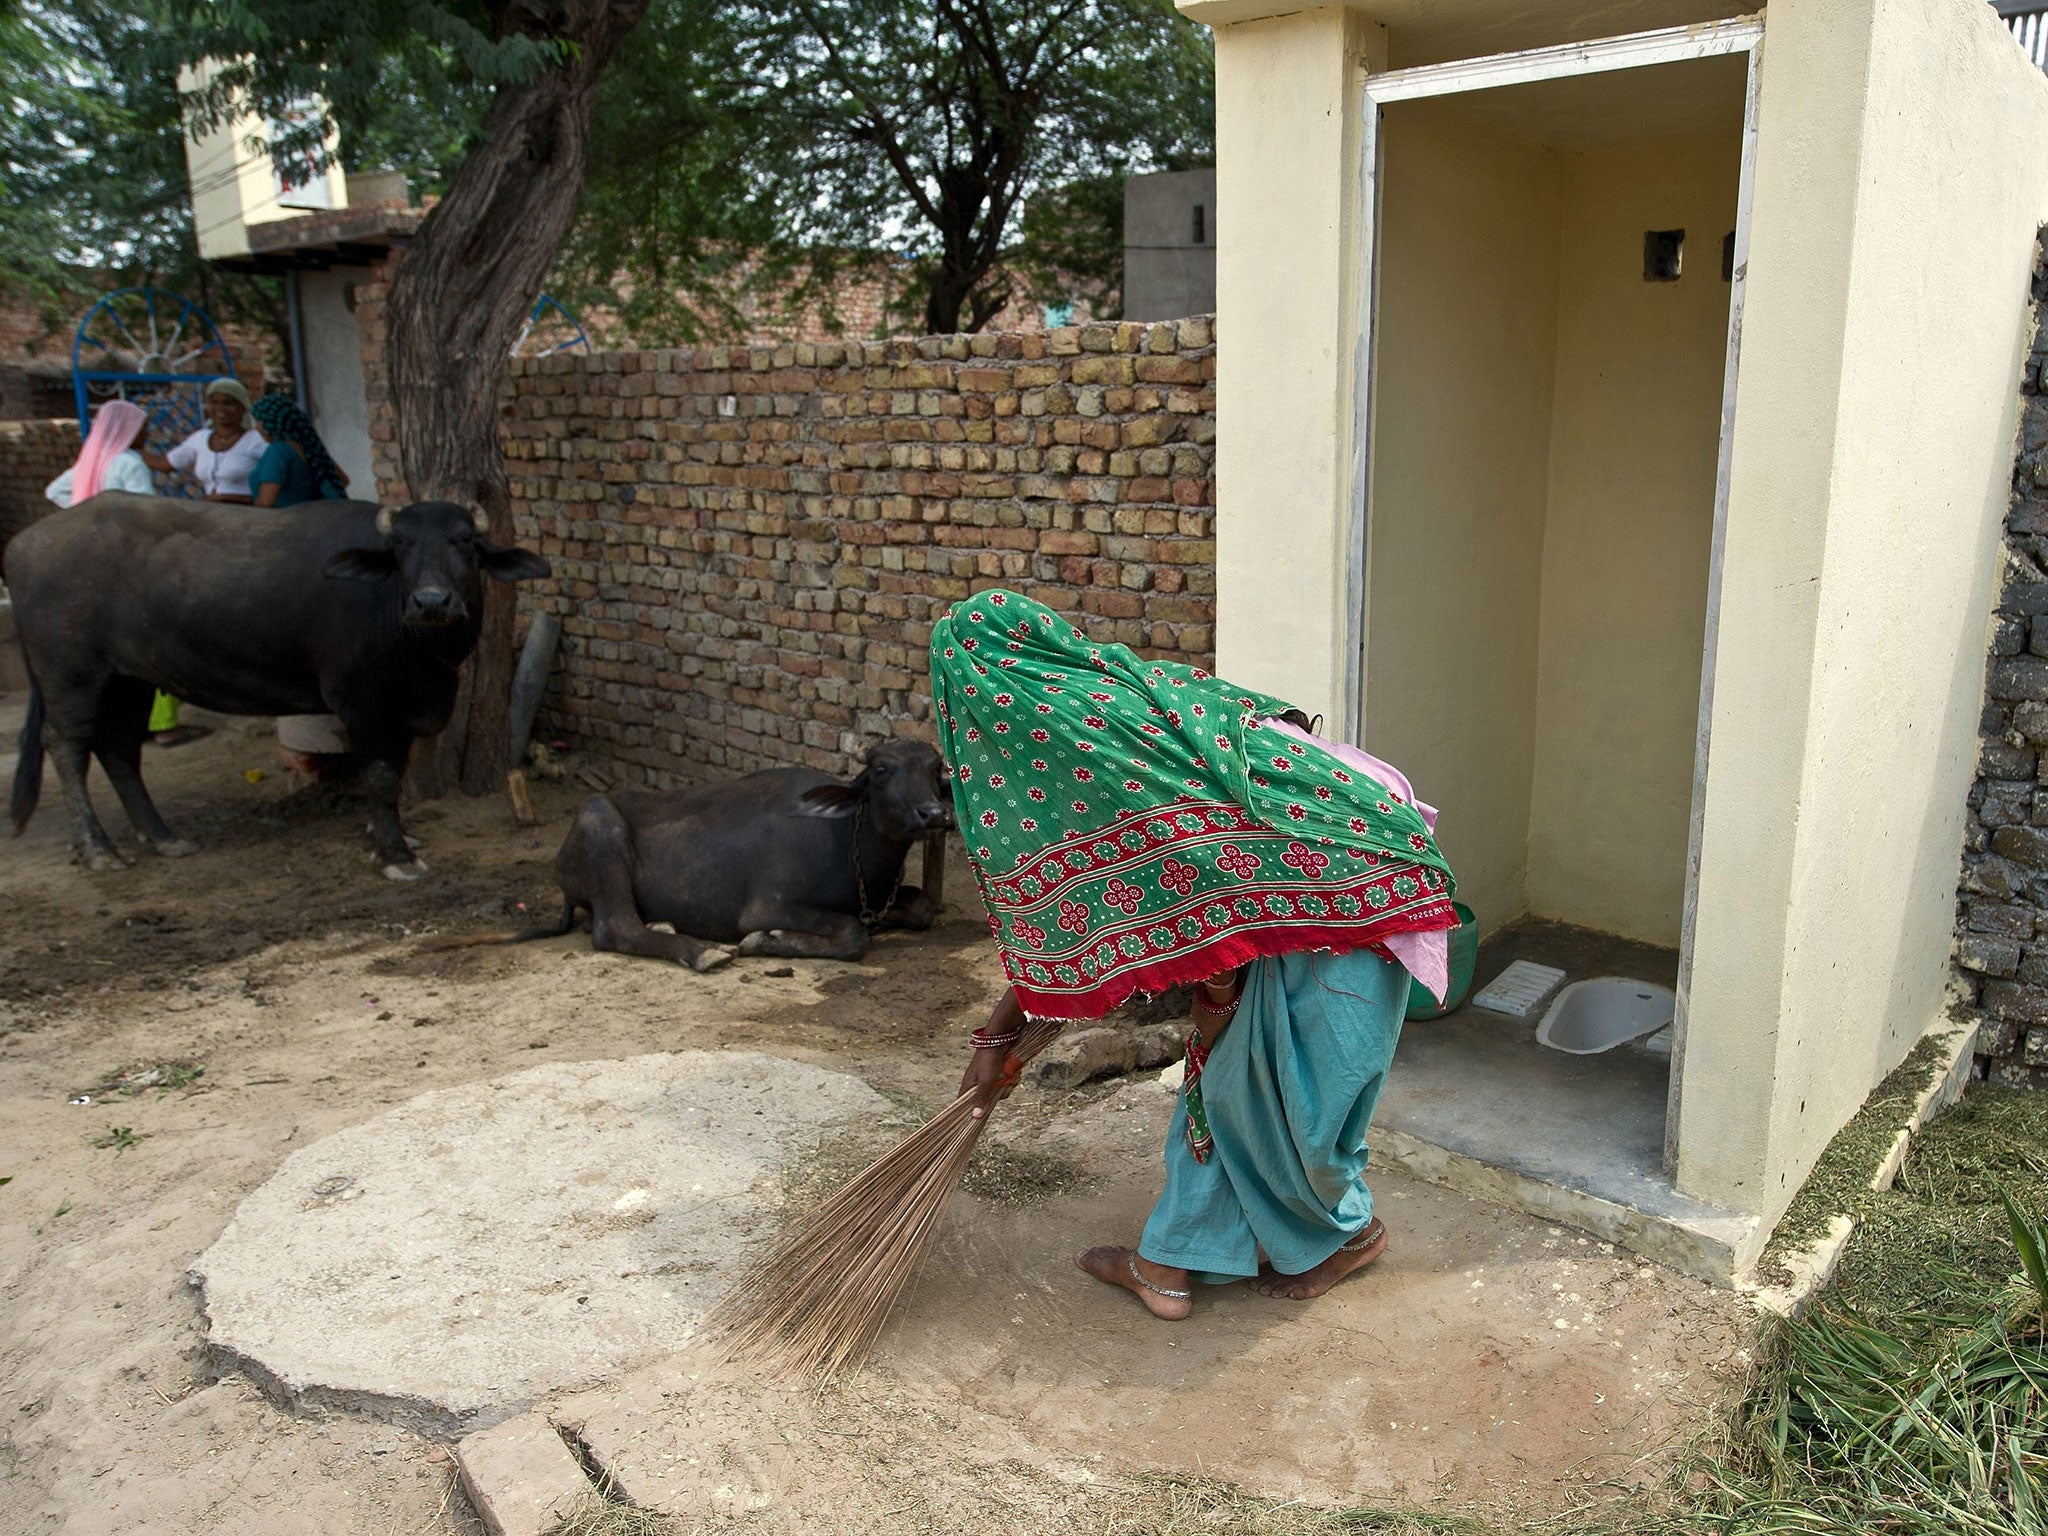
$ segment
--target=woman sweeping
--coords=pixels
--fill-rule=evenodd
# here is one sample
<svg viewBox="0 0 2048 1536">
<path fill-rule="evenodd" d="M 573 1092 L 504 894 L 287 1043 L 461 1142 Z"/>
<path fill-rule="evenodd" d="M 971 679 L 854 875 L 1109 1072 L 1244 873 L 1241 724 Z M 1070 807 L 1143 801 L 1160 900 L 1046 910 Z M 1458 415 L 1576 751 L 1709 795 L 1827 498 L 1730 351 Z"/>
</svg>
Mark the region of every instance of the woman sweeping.
<svg viewBox="0 0 2048 1536">
<path fill-rule="evenodd" d="M 1078 1262 L 1097 1279 L 1132 1291 L 1156 1317 L 1179 1320 L 1191 1311 L 1194 1284 L 1250 1279 L 1269 1295 L 1310 1299 L 1378 1256 L 1387 1240 L 1364 1181 L 1366 1130 L 1393 1056 L 1412 974 L 1443 996 L 1454 883 L 1432 835 L 1434 818 L 1397 771 L 1357 750 L 1317 739 L 1291 706 L 1182 665 L 1142 660 L 1124 646 L 1092 644 L 1066 620 L 1017 593 L 992 591 L 962 603 L 934 629 L 931 667 L 943 749 L 954 774 L 957 809 L 1011 987 L 977 1037 L 962 1085 L 995 1102 L 1022 1070 L 1007 1054 L 1026 1018 L 1098 1018 L 1133 994 L 1196 984 L 1185 1081 L 1166 1144 L 1166 1185 L 1137 1245 L 1091 1248 Z"/>
</svg>

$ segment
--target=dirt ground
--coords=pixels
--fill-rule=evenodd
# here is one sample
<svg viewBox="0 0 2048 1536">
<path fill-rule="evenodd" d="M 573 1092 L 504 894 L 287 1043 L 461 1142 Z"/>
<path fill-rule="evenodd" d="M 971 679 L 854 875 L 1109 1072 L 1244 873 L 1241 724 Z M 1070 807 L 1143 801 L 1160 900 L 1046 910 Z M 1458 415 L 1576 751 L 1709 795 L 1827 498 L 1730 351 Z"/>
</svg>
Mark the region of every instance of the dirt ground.
<svg viewBox="0 0 2048 1536">
<path fill-rule="evenodd" d="M 476 1531 L 444 1447 L 377 1422 L 292 1417 L 210 1365 L 190 1265 L 291 1150 L 426 1091 L 542 1063 L 740 1044 L 849 1070 L 905 1103 L 936 1105 L 958 1075 L 961 1033 L 994 1001 L 996 971 L 964 869 L 954 869 L 955 907 L 931 934 L 885 938 L 862 964 L 748 961 L 702 978 L 661 964 L 591 954 L 583 936 L 511 949 L 423 950 L 421 936 L 520 925 L 554 914 L 551 858 L 584 784 L 536 784 L 540 827 L 516 830 L 502 801 L 446 801 L 407 812 L 433 875 L 413 885 L 383 880 L 369 855 L 363 817 L 295 794 L 257 722 L 225 722 L 206 742 L 149 754 L 144 768 L 168 820 L 203 851 L 94 878 L 71 866 L 54 786 L 28 834 L 0 855 L 0 1179 L 0 1415 L 0 1532 L 419 1533 Z M 877 1366 L 877 1391 L 924 1405 L 889 1418 L 888 1456 L 909 1467 L 980 1457 L 1035 1465 L 1063 1486 L 1089 1482 L 1106 1466 L 1221 1476 L 1281 1497 L 1393 1499 L 1505 1510 L 1554 1510 L 1598 1484 L 1631 1483 L 1703 1424 L 1740 1384 L 1747 1319 L 1737 1302 L 1583 1238 L 1388 1174 L 1374 1182 L 1398 1238 L 1386 1261 L 1312 1309 L 1230 1291 L 1170 1335 L 1069 1268 L 1076 1247 L 1133 1234 L 1151 1195 L 1168 1095 L 1137 1082 L 1013 1099 L 1003 1144 L 1080 1174 L 1076 1187 L 1038 1203 L 970 1198 Z M 630 1490 L 690 1512 L 692 1491 L 648 1476 L 684 1461 L 670 1442 L 689 1419 L 652 1364 L 613 1393 L 573 1405 Z M 835 1462 L 812 1447 L 810 1497 L 868 1485 L 859 1460 Z M 22 700 L 0 698 L 0 741 L 13 742 Z M 95 780 L 104 820 L 126 838 L 110 792 Z"/>
</svg>

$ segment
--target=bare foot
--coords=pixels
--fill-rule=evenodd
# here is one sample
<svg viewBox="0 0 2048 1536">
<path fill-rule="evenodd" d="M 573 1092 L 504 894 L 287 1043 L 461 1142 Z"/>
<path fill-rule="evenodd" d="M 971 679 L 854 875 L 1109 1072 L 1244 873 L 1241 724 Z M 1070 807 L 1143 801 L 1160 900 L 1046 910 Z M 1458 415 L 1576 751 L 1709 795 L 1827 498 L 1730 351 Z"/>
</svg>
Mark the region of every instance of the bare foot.
<svg viewBox="0 0 2048 1536">
<path fill-rule="evenodd" d="M 1154 1316 L 1171 1321 L 1184 1320 L 1192 1310 L 1190 1274 L 1187 1270 L 1154 1264 L 1138 1257 L 1128 1247 L 1100 1246 L 1087 1251 L 1076 1260 L 1079 1267 L 1100 1281 L 1129 1290 L 1140 1299 Z M 1167 1291 L 1183 1293 L 1178 1295 L 1160 1294 Z"/>
<path fill-rule="evenodd" d="M 1286 1275 L 1269 1269 L 1252 1282 L 1261 1294 L 1284 1299 L 1307 1300 L 1321 1296 L 1348 1275 L 1370 1264 L 1382 1254 L 1389 1236 L 1383 1224 L 1375 1217 L 1365 1230 L 1348 1245 L 1341 1247 L 1321 1263 L 1310 1270 L 1297 1275 Z"/>
</svg>

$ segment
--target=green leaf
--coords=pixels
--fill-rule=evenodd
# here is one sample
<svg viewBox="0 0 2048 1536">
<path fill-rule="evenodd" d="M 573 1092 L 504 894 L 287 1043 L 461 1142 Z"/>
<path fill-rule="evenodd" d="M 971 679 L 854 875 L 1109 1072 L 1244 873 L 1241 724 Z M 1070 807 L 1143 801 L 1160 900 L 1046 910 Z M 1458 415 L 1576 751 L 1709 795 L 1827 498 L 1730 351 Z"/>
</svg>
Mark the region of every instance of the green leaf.
<svg viewBox="0 0 2048 1536">
<path fill-rule="evenodd" d="M 2048 1233 L 2028 1219 L 2004 1187 L 1999 1185 L 1999 1196 L 2005 1207 L 2013 1241 L 2018 1251 L 2023 1270 L 2036 1295 L 2038 1312 L 2048 1317 Z"/>
</svg>

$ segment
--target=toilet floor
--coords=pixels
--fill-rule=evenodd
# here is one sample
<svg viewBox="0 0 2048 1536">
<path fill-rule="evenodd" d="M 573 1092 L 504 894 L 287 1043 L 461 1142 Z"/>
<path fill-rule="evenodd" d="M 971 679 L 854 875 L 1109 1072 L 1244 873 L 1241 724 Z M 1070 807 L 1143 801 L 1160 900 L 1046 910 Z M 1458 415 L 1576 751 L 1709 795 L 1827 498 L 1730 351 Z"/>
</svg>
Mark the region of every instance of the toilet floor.
<svg viewBox="0 0 2048 1536">
<path fill-rule="evenodd" d="M 1479 1162 L 1640 1210 L 1684 1217 L 1692 1204 L 1674 1190 L 1663 1169 L 1669 1068 L 1669 1058 L 1626 1046 L 1596 1055 L 1576 1056 L 1538 1045 L 1534 1036 L 1541 1012 L 1524 1021 L 1466 1006 L 1444 1018 L 1407 1024 L 1374 1123 Z M 1475 992 L 1515 959 L 1563 968 L 1568 982 L 1610 974 L 1676 987 L 1677 952 L 1541 920 L 1524 920 L 1482 944 L 1474 985 Z"/>
</svg>

